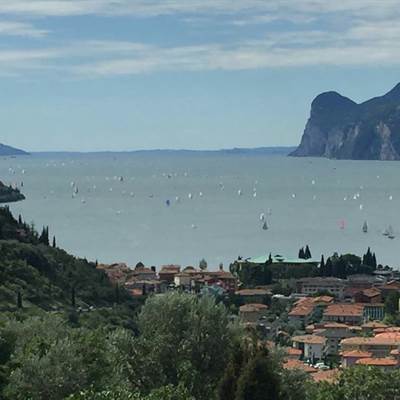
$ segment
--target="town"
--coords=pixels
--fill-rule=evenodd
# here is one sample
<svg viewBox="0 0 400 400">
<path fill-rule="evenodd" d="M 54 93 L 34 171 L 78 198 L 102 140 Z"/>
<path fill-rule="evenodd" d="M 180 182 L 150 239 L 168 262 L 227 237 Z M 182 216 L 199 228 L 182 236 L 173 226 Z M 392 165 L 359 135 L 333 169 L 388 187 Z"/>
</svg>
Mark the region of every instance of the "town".
<svg viewBox="0 0 400 400">
<path fill-rule="evenodd" d="M 244 259 L 240 257 L 231 264 L 227 271 L 221 263 L 217 268 L 209 268 L 204 258 L 197 266 L 162 265 L 157 272 L 156 266 L 147 267 L 141 262 L 131 269 L 125 264 L 97 265 L 97 269 L 103 270 L 115 287 L 123 287 L 134 297 L 140 299 L 170 291 L 182 291 L 200 296 L 209 295 L 224 303 L 232 313 L 232 319 L 237 319 L 247 331 L 255 333 L 266 347 L 282 352 L 285 369 L 299 369 L 309 374 L 316 381 L 332 381 L 341 369 L 354 365 L 366 365 L 388 370 L 400 367 L 400 331 L 398 315 L 400 291 L 400 273 L 390 267 L 377 264 L 375 255 L 369 248 L 363 257 L 335 254 L 326 261 L 312 259 L 310 250 L 308 246 L 299 250 L 299 258 L 289 259 L 281 255 L 270 255 Z"/>
</svg>

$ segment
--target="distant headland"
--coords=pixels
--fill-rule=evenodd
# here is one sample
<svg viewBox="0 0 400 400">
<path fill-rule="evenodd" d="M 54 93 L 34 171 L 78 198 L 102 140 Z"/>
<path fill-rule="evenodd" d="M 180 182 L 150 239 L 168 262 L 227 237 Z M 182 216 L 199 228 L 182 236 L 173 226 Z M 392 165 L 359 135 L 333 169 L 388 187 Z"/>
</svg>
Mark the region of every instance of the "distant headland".
<svg viewBox="0 0 400 400">
<path fill-rule="evenodd" d="M 400 160 L 400 82 L 393 89 L 383 96 L 376 97 L 359 104 L 333 91 L 322 93 L 313 100 L 311 107 L 311 113 L 307 123 L 299 147 L 290 155 L 299 156 L 325 157 L 336 159 L 381 160 Z"/>
<path fill-rule="evenodd" d="M 16 148 L 6 145 L 0 143 L 0 156 L 10 156 L 23 155 L 27 155 L 30 154 L 20 149 Z"/>
</svg>

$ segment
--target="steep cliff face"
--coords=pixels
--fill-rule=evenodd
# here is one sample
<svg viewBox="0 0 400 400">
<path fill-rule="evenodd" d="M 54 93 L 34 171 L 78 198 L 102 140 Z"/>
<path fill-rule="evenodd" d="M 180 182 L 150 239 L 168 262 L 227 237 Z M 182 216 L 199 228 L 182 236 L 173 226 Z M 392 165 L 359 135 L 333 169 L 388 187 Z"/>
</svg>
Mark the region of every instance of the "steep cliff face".
<svg viewBox="0 0 400 400">
<path fill-rule="evenodd" d="M 343 159 L 400 160 L 400 83 L 384 96 L 374 98 L 363 103 L 359 104 L 335 92 L 329 92 L 323 93 L 316 97 L 312 103 L 310 117 L 306 125 L 300 145 L 291 155 L 296 156 L 310 156 Z"/>
</svg>

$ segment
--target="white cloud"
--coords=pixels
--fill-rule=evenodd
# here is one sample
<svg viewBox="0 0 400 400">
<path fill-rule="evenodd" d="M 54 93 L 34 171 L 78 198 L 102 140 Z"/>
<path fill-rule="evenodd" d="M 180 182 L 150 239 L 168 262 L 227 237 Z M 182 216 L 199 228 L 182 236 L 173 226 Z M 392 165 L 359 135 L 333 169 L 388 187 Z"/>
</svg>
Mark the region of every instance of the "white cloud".
<svg viewBox="0 0 400 400">
<path fill-rule="evenodd" d="M 0 21 L 0 35 L 17 36 L 21 36 L 39 38 L 46 36 L 48 33 L 48 31 L 36 28 L 31 24 L 22 22 L 12 21 Z"/>
<path fill-rule="evenodd" d="M 142 16 L 150 16 L 170 14 L 233 14 L 246 12 L 254 16 L 266 13 L 273 17 L 273 15 L 289 16 L 290 15 L 298 17 L 302 14 L 314 15 L 318 14 L 347 12 L 355 15 L 372 17 L 376 18 L 389 16 L 399 13 L 397 0 L 354 0 L 338 1 L 316 0 L 0 0 L 0 14 L 19 14 L 37 16 L 59 16 L 97 14 L 120 14 Z"/>
<path fill-rule="evenodd" d="M 136 74 L 163 71 L 235 70 L 326 65 L 344 66 L 353 65 L 400 65 L 400 11 L 397 0 L 349 0 L 345 1 L 305 0 L 116 0 L 0 0 L 0 13 L 17 19 L 23 17 L 23 22 L 8 21 L 0 22 L 0 34 L 36 37 L 43 37 L 48 33 L 26 22 L 27 17 L 40 17 L 87 15 L 128 15 L 146 17 L 164 14 L 180 15 L 184 20 L 207 24 L 208 17 L 223 14 L 231 29 L 246 33 L 242 26 L 257 24 L 258 39 L 226 40 L 197 45 L 175 46 L 151 45 L 128 40 L 122 41 L 87 40 L 64 44 L 53 38 L 54 48 L 18 50 L 0 50 L 0 69 L 16 73 L 20 70 L 52 70 L 77 75 L 95 77 Z M 285 31 L 274 31 L 269 28 L 270 23 L 277 20 L 289 20 L 293 23 Z M 7 56 L 11 61 L 6 64 Z"/>
</svg>

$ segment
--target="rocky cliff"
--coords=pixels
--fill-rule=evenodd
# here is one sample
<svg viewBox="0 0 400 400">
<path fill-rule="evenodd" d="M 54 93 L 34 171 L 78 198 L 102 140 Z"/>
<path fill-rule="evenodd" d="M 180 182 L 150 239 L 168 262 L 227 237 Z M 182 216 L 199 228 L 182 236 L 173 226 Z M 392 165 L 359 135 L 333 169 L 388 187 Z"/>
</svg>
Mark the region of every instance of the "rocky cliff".
<svg viewBox="0 0 400 400">
<path fill-rule="evenodd" d="M 310 118 L 307 123 L 299 147 L 290 155 L 295 156 L 310 156 L 343 159 L 400 160 L 400 83 L 385 95 L 371 99 L 363 103 L 359 104 L 335 92 L 327 92 L 319 95 L 312 101 Z"/>
</svg>

